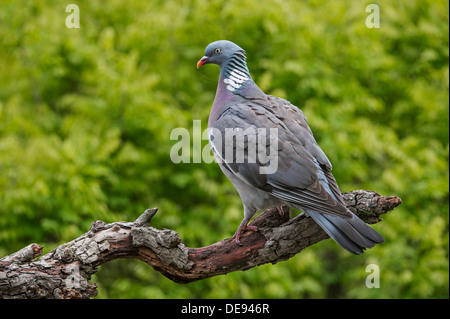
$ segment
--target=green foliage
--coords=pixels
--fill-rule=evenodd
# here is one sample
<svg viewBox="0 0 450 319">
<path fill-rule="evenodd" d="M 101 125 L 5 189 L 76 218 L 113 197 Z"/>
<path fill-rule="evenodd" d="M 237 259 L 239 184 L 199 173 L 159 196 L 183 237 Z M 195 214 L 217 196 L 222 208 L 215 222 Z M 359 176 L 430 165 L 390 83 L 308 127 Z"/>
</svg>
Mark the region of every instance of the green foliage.
<svg viewBox="0 0 450 319">
<path fill-rule="evenodd" d="M 243 217 L 239 196 L 214 163 L 171 163 L 169 153 L 175 142 L 169 138 L 173 128 L 184 127 L 192 133 L 192 120 L 200 119 L 204 130 L 217 84 L 218 68 L 210 65 L 197 71 L 195 67 L 207 44 L 217 39 L 230 39 L 246 49 L 249 67 L 255 80 L 265 92 L 287 98 L 305 112 L 318 141 L 335 166 L 333 171 L 342 190 L 367 189 L 402 198 L 403 204 L 373 227 L 385 237 L 386 242 L 360 256 L 352 256 L 330 240 L 313 246 L 286 262 L 256 268 L 185 285 L 176 284 L 136 260 L 120 260 L 103 265 L 93 280 L 99 284 L 99 297 L 174 298 L 448 298 L 449 160 L 449 66 L 449 10 L 447 1 L 378 1 L 381 17 L 379 30 L 366 28 L 366 6 L 375 1 L 281 1 L 231 0 L 224 2 L 202 0 L 184 1 L 79 1 L 81 29 L 65 28 L 67 1 L 21 1 L 3 0 L 0 13 L 0 256 L 13 252 L 32 242 L 41 243 L 47 251 L 84 233 L 95 219 L 109 222 L 134 219 L 149 206 L 161 208 L 152 222 L 154 227 L 175 229 L 190 247 L 205 246 L 232 235 Z M 366 289 L 366 266 L 372 263 L 380 266 L 380 288 Z"/>
</svg>

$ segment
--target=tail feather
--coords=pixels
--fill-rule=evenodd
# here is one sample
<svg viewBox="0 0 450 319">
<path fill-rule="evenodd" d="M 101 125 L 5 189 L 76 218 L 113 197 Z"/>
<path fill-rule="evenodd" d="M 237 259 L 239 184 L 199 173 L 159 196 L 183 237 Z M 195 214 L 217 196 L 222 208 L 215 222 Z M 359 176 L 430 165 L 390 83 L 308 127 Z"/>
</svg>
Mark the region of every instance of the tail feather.
<svg viewBox="0 0 450 319">
<path fill-rule="evenodd" d="M 307 211 L 308 215 L 312 217 L 317 224 L 332 238 L 342 247 L 351 253 L 359 255 L 367 248 L 371 248 L 375 246 L 375 244 L 384 242 L 384 238 L 373 229 L 362 221 L 362 220 L 352 213 L 352 218 L 346 219 L 337 216 L 319 213 L 311 211 Z"/>
</svg>

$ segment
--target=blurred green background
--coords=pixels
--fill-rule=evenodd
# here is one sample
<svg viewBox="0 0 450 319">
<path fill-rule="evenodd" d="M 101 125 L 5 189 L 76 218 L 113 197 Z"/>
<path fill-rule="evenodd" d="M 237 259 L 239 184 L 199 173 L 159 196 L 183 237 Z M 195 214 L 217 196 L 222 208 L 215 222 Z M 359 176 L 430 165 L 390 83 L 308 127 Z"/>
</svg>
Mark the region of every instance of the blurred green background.
<svg viewBox="0 0 450 319">
<path fill-rule="evenodd" d="M 403 203 L 374 227 L 387 241 L 359 257 L 351 255 L 330 240 L 314 245 L 288 261 L 183 285 L 174 283 L 137 260 L 118 260 L 102 266 L 92 280 L 100 285 L 98 298 L 449 298 L 449 292 L 449 135 L 449 25 L 449 1 L 290 1 L 231 0 L 224 2 L 203 0 L 181 1 L 79 1 L 81 29 L 69 29 L 65 27 L 67 1 L 0 0 L 0 257 L 9 254 L 33 242 L 45 245 L 45 252 L 86 232 L 93 221 L 132 221 L 149 206 L 161 208 L 152 222 L 153 227 L 175 229 L 189 247 L 205 246 L 233 235 L 244 214 L 239 197 L 216 163 L 171 163 L 169 153 L 175 142 L 169 138 L 173 128 L 184 127 L 192 132 L 192 120 L 201 120 L 204 130 L 217 87 L 218 66 L 206 66 L 197 71 L 196 63 L 210 42 L 220 39 L 232 40 L 247 51 L 249 68 L 257 84 L 267 93 L 286 98 L 305 112 L 317 140 L 334 165 L 334 174 L 343 191 L 366 189 L 403 198 Z M 380 7 L 380 28 L 367 29 L 365 7 L 374 2 Z M 365 267 L 372 262 L 380 267 L 380 288 L 367 289 Z"/>
</svg>

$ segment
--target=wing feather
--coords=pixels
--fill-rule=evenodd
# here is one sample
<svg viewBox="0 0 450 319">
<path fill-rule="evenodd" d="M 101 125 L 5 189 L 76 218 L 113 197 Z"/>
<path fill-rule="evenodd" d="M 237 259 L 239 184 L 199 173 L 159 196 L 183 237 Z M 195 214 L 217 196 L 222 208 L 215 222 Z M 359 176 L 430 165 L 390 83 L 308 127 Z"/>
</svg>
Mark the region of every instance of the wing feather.
<svg viewBox="0 0 450 319">
<path fill-rule="evenodd" d="M 221 133 L 221 147 L 217 147 L 216 137 L 211 144 L 221 159 L 226 160 L 223 164 L 238 178 L 249 185 L 264 190 L 302 210 L 313 210 L 320 213 L 335 215 L 346 218 L 352 217 L 345 206 L 340 191 L 334 178 L 331 173 L 331 164 L 324 153 L 317 144 L 307 123 L 304 114 L 297 108 L 285 100 L 268 96 L 266 100 L 259 101 L 255 100 L 229 105 L 214 123 L 212 127 Z M 236 150 L 241 149 L 249 151 L 249 141 L 258 140 L 258 128 L 277 128 L 278 136 L 278 166 L 276 172 L 272 174 L 262 174 L 260 169 L 264 164 L 258 161 L 250 161 L 251 157 L 246 152 L 242 163 L 236 160 Z M 255 135 L 244 140 L 244 145 L 239 146 L 235 139 L 226 138 L 226 129 L 239 128 L 244 131 L 252 127 Z M 264 147 L 267 155 L 270 146 L 268 142 L 256 144 L 258 148 Z M 232 149 L 234 154 L 232 158 L 226 156 L 225 152 Z M 326 177 L 325 185 L 320 179 L 318 173 Z M 332 195 L 326 190 L 331 189 Z"/>
</svg>

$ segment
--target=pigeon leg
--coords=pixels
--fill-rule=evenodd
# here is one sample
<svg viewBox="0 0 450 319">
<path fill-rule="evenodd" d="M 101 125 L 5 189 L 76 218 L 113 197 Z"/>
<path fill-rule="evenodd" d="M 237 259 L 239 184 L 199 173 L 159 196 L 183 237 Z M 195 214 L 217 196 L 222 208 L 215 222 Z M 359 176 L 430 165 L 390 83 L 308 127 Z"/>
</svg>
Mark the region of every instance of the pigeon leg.
<svg viewBox="0 0 450 319">
<path fill-rule="evenodd" d="M 254 226 L 249 226 L 246 224 L 250 221 L 244 218 L 241 223 L 236 232 L 232 238 L 233 239 L 235 240 L 236 244 L 241 245 L 242 245 L 240 241 L 240 237 L 243 232 L 247 230 L 256 231 L 258 231 L 258 227 Z"/>
<path fill-rule="evenodd" d="M 284 214 L 283 207 L 281 206 L 277 206 L 277 210 L 278 210 L 280 216 L 283 216 Z"/>
</svg>

